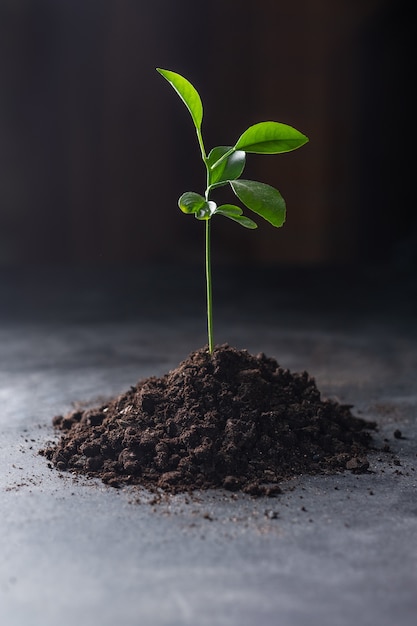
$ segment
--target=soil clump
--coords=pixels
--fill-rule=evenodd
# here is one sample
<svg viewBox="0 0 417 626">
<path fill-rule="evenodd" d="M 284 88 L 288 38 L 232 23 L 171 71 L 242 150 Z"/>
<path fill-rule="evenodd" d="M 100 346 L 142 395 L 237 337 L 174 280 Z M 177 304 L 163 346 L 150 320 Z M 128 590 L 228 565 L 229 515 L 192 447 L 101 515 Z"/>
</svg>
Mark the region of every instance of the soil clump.
<svg viewBox="0 0 417 626">
<path fill-rule="evenodd" d="M 172 493 L 212 488 L 239 490 L 255 495 L 274 495 L 280 492 L 280 483 L 284 479 L 304 474 L 333 473 L 348 469 L 358 472 L 366 471 L 369 465 L 365 455 L 371 444 L 371 431 L 376 429 L 376 424 L 354 416 L 350 406 L 322 398 L 313 378 L 307 372 L 293 373 L 279 366 L 276 360 L 261 354 L 254 356 L 245 350 L 238 350 L 226 344 L 215 347 L 211 355 L 206 347 L 193 352 L 173 370 L 161 377 L 152 377 L 141 380 L 127 391 L 99 407 L 74 411 L 64 416 L 54 417 L 53 423 L 60 433 L 60 439 L 40 452 L 58 469 L 97 477 L 109 485 L 138 484 L 151 490 L 161 490 Z"/>
</svg>

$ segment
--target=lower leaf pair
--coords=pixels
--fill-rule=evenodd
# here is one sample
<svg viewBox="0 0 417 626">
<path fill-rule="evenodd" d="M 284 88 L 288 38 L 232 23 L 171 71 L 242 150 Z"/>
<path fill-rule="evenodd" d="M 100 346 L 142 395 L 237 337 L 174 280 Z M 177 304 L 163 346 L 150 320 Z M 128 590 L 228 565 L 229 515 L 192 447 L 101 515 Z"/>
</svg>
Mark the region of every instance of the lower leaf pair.
<svg viewBox="0 0 417 626">
<path fill-rule="evenodd" d="M 234 193 L 246 207 L 262 217 L 274 226 L 279 228 L 284 223 L 286 212 L 285 202 L 279 191 L 270 185 L 249 180 L 228 180 Z M 178 205 L 185 214 L 194 214 L 198 220 L 207 220 L 216 214 L 222 215 L 235 221 L 246 228 L 253 229 L 257 228 L 257 224 L 252 220 L 244 215 L 241 208 L 232 204 L 224 204 L 218 207 L 215 202 L 207 200 L 200 194 L 193 192 L 186 192 L 179 198 Z"/>
</svg>

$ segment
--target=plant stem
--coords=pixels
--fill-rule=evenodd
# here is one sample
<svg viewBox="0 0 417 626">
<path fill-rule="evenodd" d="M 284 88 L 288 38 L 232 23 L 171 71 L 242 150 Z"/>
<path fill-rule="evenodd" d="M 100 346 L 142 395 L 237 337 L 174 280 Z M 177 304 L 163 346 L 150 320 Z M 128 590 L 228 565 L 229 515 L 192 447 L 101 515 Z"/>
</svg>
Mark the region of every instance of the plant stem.
<svg viewBox="0 0 417 626">
<path fill-rule="evenodd" d="M 211 263 L 211 218 L 205 220 L 205 262 L 206 284 L 207 319 L 208 346 L 210 354 L 212 354 L 214 345 L 213 338 L 213 324 L 212 301 L 212 286 Z M 206 168 L 206 188 L 205 197 L 207 202 L 209 201 L 210 187 L 210 171 L 208 165 L 208 159 L 206 153 L 203 139 L 201 129 L 197 127 L 197 135 L 203 161 Z"/>
<path fill-rule="evenodd" d="M 213 351 L 214 344 L 213 339 L 213 325 L 212 302 L 212 287 L 211 264 L 211 221 L 210 218 L 204 221 L 206 225 L 205 234 L 205 262 L 206 284 L 207 317 L 207 322 L 208 344 L 210 355 Z M 197 127 L 197 136 L 202 158 L 206 168 L 206 188 L 205 197 L 207 202 L 209 201 L 210 187 L 210 171 L 208 165 L 208 160 L 201 131 L 201 128 Z"/>
<path fill-rule="evenodd" d="M 206 225 L 205 251 L 206 253 L 205 258 L 206 280 L 207 308 L 207 324 L 208 340 L 209 352 L 213 353 L 213 326 L 212 303 L 212 287 L 211 264 L 211 247 L 210 243 L 211 227 L 211 220 L 209 219 L 205 221 Z"/>
<path fill-rule="evenodd" d="M 201 152 L 201 154 L 203 161 L 206 165 L 207 168 L 207 157 L 204 144 L 202 135 L 200 127 L 196 129 L 198 141 Z"/>
</svg>

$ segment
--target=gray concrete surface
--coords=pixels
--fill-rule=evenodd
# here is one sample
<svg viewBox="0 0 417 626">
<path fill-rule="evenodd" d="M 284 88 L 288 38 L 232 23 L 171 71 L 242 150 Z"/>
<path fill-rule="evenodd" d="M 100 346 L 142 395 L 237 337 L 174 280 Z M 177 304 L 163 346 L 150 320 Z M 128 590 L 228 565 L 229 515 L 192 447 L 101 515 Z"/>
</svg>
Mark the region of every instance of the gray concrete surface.
<svg viewBox="0 0 417 626">
<path fill-rule="evenodd" d="M 217 492 L 173 497 L 155 504 L 146 492 L 108 488 L 99 483 L 51 470 L 37 451 L 54 436 L 50 418 L 72 408 L 74 402 L 94 403 L 123 391 L 143 376 L 163 374 L 205 342 L 204 304 L 200 292 L 200 276 L 159 269 L 133 273 L 19 272 L 1 275 L 0 321 L 0 622 L 2 626 L 108 625 L 133 626 L 414 626 L 417 622 L 417 336 L 414 313 L 406 298 L 365 297 L 368 291 L 335 285 L 331 277 L 315 283 L 309 278 L 300 279 L 300 290 L 252 273 L 250 282 L 219 274 L 215 305 L 217 341 L 273 356 L 284 366 L 296 371 L 306 369 L 315 377 L 322 394 L 353 404 L 355 413 L 378 422 L 377 447 L 388 442 L 393 454 L 371 453 L 369 474 L 300 477 L 283 484 L 284 493 L 275 499 L 260 499 Z M 394 438 L 394 430 L 401 430 L 403 438 Z"/>
</svg>

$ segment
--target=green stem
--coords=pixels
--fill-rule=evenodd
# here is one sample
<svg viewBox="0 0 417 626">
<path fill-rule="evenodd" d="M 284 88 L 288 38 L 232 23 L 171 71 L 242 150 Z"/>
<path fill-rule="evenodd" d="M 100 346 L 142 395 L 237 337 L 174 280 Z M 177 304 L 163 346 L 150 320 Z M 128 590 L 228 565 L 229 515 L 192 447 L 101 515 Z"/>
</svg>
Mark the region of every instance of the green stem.
<svg viewBox="0 0 417 626">
<path fill-rule="evenodd" d="M 213 325 L 212 302 L 212 287 L 211 264 L 211 229 L 210 218 L 206 220 L 205 241 L 205 261 L 206 283 L 207 315 L 207 322 L 208 344 L 210 355 L 213 351 L 214 344 L 213 339 Z M 206 168 L 206 190 L 205 195 L 207 202 L 209 201 L 210 187 L 209 183 L 210 179 L 210 172 L 208 166 L 208 161 L 202 136 L 201 129 L 197 127 L 197 136 L 202 158 Z"/>
<path fill-rule="evenodd" d="M 204 144 L 202 135 L 200 127 L 196 129 L 198 141 L 203 161 L 206 165 L 207 162 L 207 157 Z"/>
<path fill-rule="evenodd" d="M 206 222 L 206 237 L 205 241 L 206 247 L 205 263 L 206 275 L 207 309 L 207 324 L 208 340 L 209 352 L 212 353 L 214 345 L 213 342 L 213 326 L 212 303 L 212 287 L 211 264 L 211 248 L 210 244 L 211 226 L 211 221 L 209 218 Z"/>
</svg>

